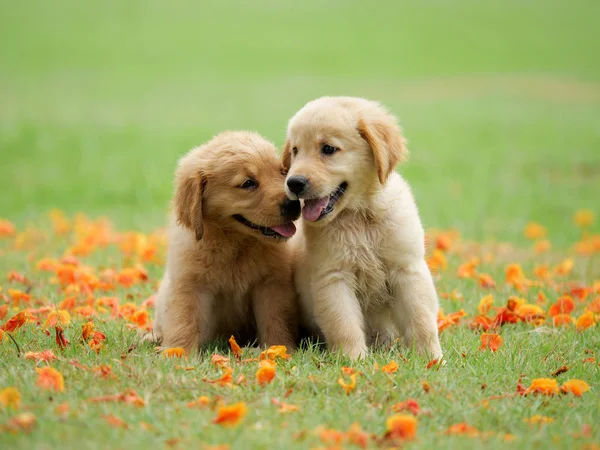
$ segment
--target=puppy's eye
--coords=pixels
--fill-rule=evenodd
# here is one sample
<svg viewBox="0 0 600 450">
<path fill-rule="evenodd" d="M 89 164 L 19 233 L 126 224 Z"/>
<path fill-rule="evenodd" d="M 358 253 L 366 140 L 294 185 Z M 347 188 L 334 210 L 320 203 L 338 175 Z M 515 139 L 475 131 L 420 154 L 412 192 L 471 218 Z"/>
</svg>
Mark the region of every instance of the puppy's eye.
<svg viewBox="0 0 600 450">
<path fill-rule="evenodd" d="M 293 150 L 293 154 L 295 157 L 298 153 L 298 151 L 297 147 L 293 147 L 292 152 Z"/>
<path fill-rule="evenodd" d="M 254 180 L 250 179 L 248 179 L 244 181 L 239 187 L 243 189 L 253 189 L 257 187 L 258 187 L 258 183 Z"/>
<path fill-rule="evenodd" d="M 331 155 L 338 151 L 339 149 L 339 148 L 331 146 L 332 145 L 326 144 L 322 147 L 322 154 L 327 155 Z"/>
</svg>

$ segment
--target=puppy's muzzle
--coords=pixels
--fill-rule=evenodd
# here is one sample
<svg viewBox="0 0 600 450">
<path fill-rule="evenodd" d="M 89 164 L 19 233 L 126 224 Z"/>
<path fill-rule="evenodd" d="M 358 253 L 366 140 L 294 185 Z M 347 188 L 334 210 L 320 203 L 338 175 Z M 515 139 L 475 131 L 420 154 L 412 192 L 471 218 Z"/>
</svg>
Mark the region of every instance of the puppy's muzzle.
<svg viewBox="0 0 600 450">
<path fill-rule="evenodd" d="M 295 220 L 299 217 L 301 210 L 300 200 L 290 200 L 289 198 L 285 198 L 280 207 L 281 211 L 281 215 L 284 219 L 289 220 Z"/>
<path fill-rule="evenodd" d="M 308 191 L 310 184 L 308 179 L 303 176 L 295 175 L 288 178 L 286 183 L 289 191 L 299 197 Z"/>
</svg>

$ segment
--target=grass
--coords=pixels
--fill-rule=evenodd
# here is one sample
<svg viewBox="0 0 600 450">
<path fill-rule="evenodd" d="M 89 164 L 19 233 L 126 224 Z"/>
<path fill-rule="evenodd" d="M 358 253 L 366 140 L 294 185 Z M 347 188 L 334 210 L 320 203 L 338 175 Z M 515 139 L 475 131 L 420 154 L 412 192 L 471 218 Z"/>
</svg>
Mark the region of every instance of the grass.
<svg viewBox="0 0 600 450">
<path fill-rule="evenodd" d="M 0 287 L 25 289 L 5 276 L 14 269 L 31 278 L 33 303 L 55 304 L 65 297 L 46 273 L 35 271 L 35 261 L 44 256 L 60 257 L 75 237 L 55 237 L 44 212 L 57 206 L 67 212 L 109 217 L 117 229 L 149 232 L 163 226 L 177 157 L 225 128 L 255 129 L 281 145 L 287 120 L 304 102 L 321 95 L 359 95 L 383 101 L 399 116 L 410 142 L 411 160 L 399 169 L 413 186 L 426 229 L 458 229 L 464 237 L 448 255 L 449 267 L 437 277 L 438 292 L 460 291 L 463 301 L 440 300 L 446 313 L 463 308 L 470 316 L 441 334 L 447 365 L 427 370 L 426 361 L 401 348 L 378 352 L 354 368 L 360 371 L 356 390 L 346 396 L 337 382 L 344 359 L 313 348 L 279 364 L 275 382 L 262 389 L 253 381 L 257 363 L 233 364 L 235 376 L 244 372 L 249 385 L 232 390 L 202 382 L 219 374 L 205 356 L 184 363 L 158 358 L 151 347 L 141 345 L 125 320 L 109 320 L 105 313 L 96 322 L 108 339 L 99 356 L 77 343 L 83 319 L 74 314 L 66 332 L 72 344 L 63 352 L 33 324 L 13 333 L 23 352 L 52 348 L 60 359 L 50 364 L 65 375 L 65 392 L 51 394 L 38 390 L 33 362 L 19 357 L 11 341 L 0 342 L 0 387 L 16 386 L 23 396 L 21 409 L 35 413 L 38 423 L 31 434 L 0 433 L 0 447 L 24 448 L 85 447 L 138 448 L 176 443 L 182 448 L 205 443 L 228 443 L 235 448 L 326 446 L 312 431 L 320 424 L 345 431 L 353 422 L 382 437 L 392 404 L 411 397 L 432 414 L 420 416 L 416 447 L 571 447 L 600 441 L 597 426 L 588 437 L 574 438 L 584 424 L 599 423 L 599 366 L 581 362 L 600 346 L 599 327 L 580 332 L 544 326 L 536 333 L 529 324 L 508 325 L 501 330 L 505 345 L 496 353 L 478 352 L 479 336 L 465 325 L 477 312 L 478 300 L 487 293 L 473 280 L 457 279 L 455 268 L 472 254 L 484 255 L 488 248 L 497 258 L 479 268 L 496 279 L 495 303 L 499 306 L 517 292 L 503 283 L 505 265 L 517 261 L 531 279 L 535 264 L 555 265 L 568 256 L 575 258 L 574 270 L 564 280 L 590 287 L 600 278 L 598 256 L 575 255 L 572 248 L 582 232 L 572 224 L 572 213 L 581 208 L 598 209 L 600 166 L 600 62 L 596 56 L 599 4 L 590 0 L 477 2 L 468 0 L 380 2 L 367 6 L 362 2 L 185 2 L 103 2 L 97 5 L 26 0 L 3 5 L 0 17 L 0 216 L 13 221 L 19 231 L 34 229 L 18 249 L 16 236 L 0 240 Z M 582 398 L 511 397 L 482 403 L 489 396 L 513 393 L 520 374 L 525 374 L 524 383 L 549 375 L 563 364 L 571 369 L 557 379 L 580 378 L 593 386 Z M 246 401 L 250 412 L 239 427 L 226 430 L 212 423 L 216 411 L 188 409 L 186 403 L 200 395 L 221 396 L 225 402 Z M 150 281 L 108 293 L 139 304 L 153 292 L 163 270 L 162 263 L 146 263 Z M 112 246 L 80 258 L 95 269 L 127 266 L 136 262 Z M 533 253 L 522 229 L 532 219 L 546 226 L 554 249 L 541 255 Z M 86 402 L 89 397 L 119 392 L 132 387 L 146 402 L 146 407 Z M 459 421 L 498 435 L 485 438 L 447 437 L 443 431 Z M 89 367 L 109 363 L 116 378 L 108 381 L 68 364 L 72 358 Z M 270 402 L 292 388 L 287 402 L 298 405 L 301 411 L 281 416 Z M 533 428 L 522 420 L 538 413 L 555 419 L 552 424 Z M 113 413 L 131 425 L 127 430 L 111 428 L 101 416 Z M 401 368 L 390 377 L 372 368 L 396 359 Z M 72 407 L 66 420 L 55 413 L 55 405 L 66 402 Z M 548 284 L 542 288 L 551 304 L 560 294 Z M 0 425 L 14 416 L 15 411 L 0 409 Z M 504 443 L 502 432 L 514 434 L 515 442 Z M 140 421 L 152 424 L 156 431 L 140 430 Z M 176 363 L 195 367 L 190 372 L 175 369 Z M 523 295 L 534 304 L 537 288 Z M 420 387 L 424 379 L 433 387 L 429 394 Z M 586 304 L 579 305 L 573 315 L 579 316 Z M 493 242 L 511 242 L 508 249 Z M 136 348 L 120 359 L 132 343 Z"/>
</svg>

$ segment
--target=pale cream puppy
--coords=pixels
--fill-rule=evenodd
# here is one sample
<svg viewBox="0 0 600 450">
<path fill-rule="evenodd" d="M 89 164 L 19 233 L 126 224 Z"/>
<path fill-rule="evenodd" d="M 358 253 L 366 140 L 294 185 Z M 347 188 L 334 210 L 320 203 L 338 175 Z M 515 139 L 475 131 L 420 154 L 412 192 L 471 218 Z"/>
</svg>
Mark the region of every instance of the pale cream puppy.
<svg viewBox="0 0 600 450">
<path fill-rule="evenodd" d="M 339 349 L 352 358 L 364 357 L 369 343 L 388 343 L 399 335 L 407 345 L 436 358 L 442 357 L 437 328 L 438 301 L 432 277 L 424 259 L 424 232 L 409 185 L 394 169 L 408 154 L 403 136 L 395 118 L 378 103 L 364 99 L 347 97 L 323 97 L 308 103 L 290 119 L 283 156 L 284 167 L 287 171 L 286 188 L 290 199 L 304 199 L 301 230 L 294 239 L 296 248 L 295 281 L 308 326 L 315 325 L 324 336 L 329 348 L 334 351 Z"/>
<path fill-rule="evenodd" d="M 156 315 L 153 332 L 146 338 L 161 342 L 163 347 L 182 347 L 188 352 L 195 352 L 203 345 L 218 337 L 227 338 L 232 334 L 267 345 L 281 344 L 293 350 L 296 344 L 297 299 L 293 284 L 291 264 L 291 249 L 287 241 L 296 231 L 293 221 L 300 215 L 300 203 L 287 198 L 284 188 L 284 178 L 276 148 L 256 133 L 242 132 L 224 132 L 203 145 L 192 150 L 180 160 L 175 176 L 174 211 L 169 225 L 167 263 L 164 277 L 157 294 Z"/>
</svg>

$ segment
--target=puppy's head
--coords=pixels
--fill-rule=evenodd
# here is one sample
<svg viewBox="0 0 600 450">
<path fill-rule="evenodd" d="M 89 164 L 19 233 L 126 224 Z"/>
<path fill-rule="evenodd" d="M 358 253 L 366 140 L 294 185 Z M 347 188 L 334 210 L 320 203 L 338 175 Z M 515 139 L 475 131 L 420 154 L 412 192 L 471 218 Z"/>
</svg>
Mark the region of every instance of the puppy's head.
<svg viewBox="0 0 600 450">
<path fill-rule="evenodd" d="M 192 150 L 180 160 L 176 173 L 176 191 L 174 201 L 174 208 L 178 223 L 194 232 L 197 240 L 202 239 L 206 227 L 214 227 L 277 242 L 291 237 L 295 232 L 295 227 L 292 221 L 298 218 L 300 213 L 300 204 L 298 200 L 289 200 L 284 189 L 284 178 L 276 148 L 256 133 L 242 132 L 226 132 L 217 136 L 207 143 Z"/>
<path fill-rule="evenodd" d="M 290 198 L 305 200 L 302 215 L 306 221 L 320 225 L 330 221 L 345 208 L 357 208 L 367 201 L 370 194 L 383 185 L 397 164 L 408 156 L 404 138 L 394 116 L 376 102 L 353 97 L 324 97 L 308 103 L 290 120 L 283 155 L 283 167 L 287 171 L 286 190 Z"/>
</svg>

